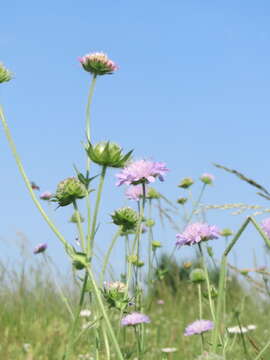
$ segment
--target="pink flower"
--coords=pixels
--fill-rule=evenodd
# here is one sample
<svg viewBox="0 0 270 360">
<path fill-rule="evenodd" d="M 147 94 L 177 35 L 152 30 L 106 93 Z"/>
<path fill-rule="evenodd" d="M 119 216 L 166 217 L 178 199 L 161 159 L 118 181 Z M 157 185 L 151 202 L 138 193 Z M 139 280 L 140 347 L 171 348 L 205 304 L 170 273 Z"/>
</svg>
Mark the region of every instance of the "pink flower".
<svg viewBox="0 0 270 360">
<path fill-rule="evenodd" d="M 40 196 L 40 199 L 45 200 L 50 200 L 53 196 L 53 194 L 51 192 L 47 191 L 43 192 Z"/>
<path fill-rule="evenodd" d="M 132 200 L 139 201 L 139 200 L 143 195 L 143 189 L 141 184 L 135 186 L 133 185 L 128 187 L 128 188 L 125 193 L 128 199 Z"/>
<path fill-rule="evenodd" d="M 202 242 L 200 241 L 205 241 L 209 240 L 216 239 L 219 237 L 220 233 L 219 229 L 215 226 L 211 226 L 206 223 L 194 223 L 192 224 L 187 226 L 183 233 L 175 235 L 177 239 L 176 244 L 177 246 L 188 245 L 192 245 Z"/>
<path fill-rule="evenodd" d="M 96 52 L 98 53 L 87 54 L 79 59 L 80 62 L 83 67 L 86 71 L 91 73 L 96 76 L 99 75 L 111 74 L 117 70 L 118 70 L 118 66 L 111 60 L 107 57 L 107 55 L 101 52 Z"/>
<path fill-rule="evenodd" d="M 149 323 L 150 321 L 149 317 L 147 315 L 140 313 L 137 312 L 133 312 L 133 313 L 126 315 L 121 321 L 122 326 L 132 326 L 137 325 L 143 323 Z"/>
</svg>

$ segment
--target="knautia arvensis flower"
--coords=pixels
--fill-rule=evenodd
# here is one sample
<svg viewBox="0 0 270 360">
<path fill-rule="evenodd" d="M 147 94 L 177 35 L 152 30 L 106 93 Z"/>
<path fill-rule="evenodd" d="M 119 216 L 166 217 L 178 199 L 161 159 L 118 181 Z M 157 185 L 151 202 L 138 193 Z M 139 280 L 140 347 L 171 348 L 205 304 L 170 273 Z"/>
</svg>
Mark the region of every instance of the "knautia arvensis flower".
<svg viewBox="0 0 270 360">
<path fill-rule="evenodd" d="M 123 319 L 122 317 L 121 324 L 123 326 L 133 326 L 138 325 L 144 323 L 150 323 L 150 319 L 147 315 L 137 312 L 133 312 L 133 313 L 126 315 Z"/>
<path fill-rule="evenodd" d="M 87 54 L 81 57 L 79 60 L 82 66 L 85 71 L 89 72 L 95 76 L 100 75 L 98 76 L 114 73 L 117 69 L 118 71 L 118 66 L 111 60 L 108 57 L 105 53 L 100 52 L 96 52 L 96 53 Z"/>
<path fill-rule="evenodd" d="M 47 244 L 45 243 L 41 243 L 39 244 L 34 248 L 33 253 L 36 254 L 42 253 L 46 251 L 47 247 Z"/>
<path fill-rule="evenodd" d="M 168 170 L 165 163 L 161 162 L 156 162 L 148 160 L 139 160 L 134 162 L 133 162 L 128 165 L 118 174 L 116 176 L 118 179 L 116 185 L 119 186 L 123 184 L 130 185 L 137 185 L 142 183 L 146 183 L 145 184 L 154 182 L 158 177 L 160 181 L 164 181 L 164 176 Z"/>
<path fill-rule="evenodd" d="M 138 213 L 136 211 L 129 207 L 126 207 L 116 210 L 111 216 L 114 224 L 120 226 L 121 226 L 123 231 L 134 230 L 136 229 L 139 219 Z"/>
<path fill-rule="evenodd" d="M 213 175 L 208 173 L 205 173 L 201 175 L 200 179 L 203 183 L 207 185 L 211 185 L 213 183 L 214 179 L 215 179 Z"/>
<path fill-rule="evenodd" d="M 59 205 L 60 206 L 66 206 L 72 203 L 77 199 L 81 199 L 85 197 L 88 193 L 86 187 L 82 184 L 78 178 L 74 177 L 69 177 L 58 184 L 55 196 L 52 201 L 56 201 Z"/>
<path fill-rule="evenodd" d="M 90 159 L 95 163 L 102 166 L 117 168 L 123 168 L 130 159 L 131 155 L 133 151 L 129 151 L 127 154 L 123 154 L 122 148 L 117 144 L 109 141 L 107 142 L 100 142 L 94 145 L 89 142 L 86 147 L 86 151 Z"/>
<path fill-rule="evenodd" d="M 76 213 L 73 213 L 69 221 L 69 222 L 74 223 L 78 223 L 78 219 Z M 84 218 L 79 212 L 79 219 L 81 223 L 83 223 L 85 219 Z"/>
<path fill-rule="evenodd" d="M 196 335 L 201 334 L 208 331 L 212 330 L 214 327 L 214 325 L 212 321 L 208 320 L 205 320 L 201 319 L 203 320 L 198 320 L 192 323 L 186 327 L 184 334 L 186 336 Z"/>
<path fill-rule="evenodd" d="M 11 80 L 12 79 L 12 75 L 10 71 L 7 69 L 5 67 L 1 62 L 0 64 L 0 83 L 7 82 Z"/>
<path fill-rule="evenodd" d="M 214 239 L 216 239 L 219 237 L 220 233 L 219 229 L 214 225 L 214 226 L 209 225 L 206 223 L 194 223 L 189 225 L 188 225 L 184 231 L 184 232 L 176 235 L 177 240 L 176 243 L 177 246 L 190 245 L 198 244 L 202 241 L 206 241 Z"/>
<path fill-rule="evenodd" d="M 40 199 L 43 200 L 49 201 L 50 200 L 53 198 L 53 193 L 50 192 L 50 191 L 46 191 L 44 192 L 40 195 Z"/>
</svg>

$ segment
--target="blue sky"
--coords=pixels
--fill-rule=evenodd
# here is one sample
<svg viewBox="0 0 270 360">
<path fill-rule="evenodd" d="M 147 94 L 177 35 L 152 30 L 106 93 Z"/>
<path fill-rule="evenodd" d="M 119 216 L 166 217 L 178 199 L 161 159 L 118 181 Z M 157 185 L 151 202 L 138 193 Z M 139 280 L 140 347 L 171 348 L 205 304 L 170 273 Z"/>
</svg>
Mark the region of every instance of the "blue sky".
<svg viewBox="0 0 270 360">
<path fill-rule="evenodd" d="M 44 2 L 26 1 L 5 2 L 1 7 L 0 41 L 1 61 L 14 72 L 16 79 L 0 88 L 0 101 L 4 106 L 9 124 L 29 177 L 38 183 L 42 190 L 54 190 L 59 181 L 73 174 L 72 164 L 83 167 L 86 159 L 81 145 L 84 136 L 84 118 L 89 76 L 80 67 L 78 57 L 93 51 L 105 51 L 121 68 L 115 75 L 98 79 L 93 106 L 93 137 L 95 141 L 110 139 L 119 143 L 127 150 L 135 148 L 135 158 L 147 158 L 167 162 L 170 171 L 165 182 L 157 188 L 174 201 L 181 193 L 176 186 L 181 178 L 188 176 L 196 178 L 205 171 L 213 173 L 216 177 L 215 185 L 206 194 L 205 202 L 219 204 L 234 202 L 256 203 L 269 206 L 267 201 L 258 197 L 253 189 L 232 176 L 214 168 L 211 162 L 218 162 L 240 170 L 267 187 L 269 183 L 269 131 L 270 45 L 269 2 L 239 1 L 124 1 L 48 1 Z M 23 232 L 32 244 L 45 241 L 49 243 L 50 252 L 62 267 L 65 263 L 63 250 L 34 207 L 24 187 L 1 130 L 1 154 L 2 172 L 0 192 L 2 211 L 0 219 L 1 257 L 13 257 L 16 252 L 13 242 L 17 232 Z M 109 216 L 112 210 L 123 204 L 123 190 L 114 187 L 114 171 L 110 171 L 103 200 L 102 221 L 98 239 L 101 248 L 105 248 L 113 231 Z M 247 231 L 240 244 L 237 260 L 241 266 L 252 266 L 255 248 L 259 263 L 265 263 L 261 242 L 254 231 Z M 50 213 L 70 241 L 75 237 L 75 229 L 67 222 L 72 209 L 50 209 Z M 222 227 L 238 228 L 246 215 L 234 217 L 224 212 L 210 213 L 208 220 Z M 174 231 L 168 229 L 165 237 L 167 250 L 174 244 Z M 220 253 L 223 242 L 215 245 Z"/>
</svg>

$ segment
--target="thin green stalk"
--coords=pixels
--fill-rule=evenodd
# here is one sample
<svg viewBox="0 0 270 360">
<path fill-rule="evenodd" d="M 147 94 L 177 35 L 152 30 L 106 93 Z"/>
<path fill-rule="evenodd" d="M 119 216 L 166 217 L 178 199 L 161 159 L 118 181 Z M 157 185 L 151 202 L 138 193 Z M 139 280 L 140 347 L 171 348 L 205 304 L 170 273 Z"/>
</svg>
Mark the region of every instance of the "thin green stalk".
<svg viewBox="0 0 270 360">
<path fill-rule="evenodd" d="M 96 232 L 96 226 L 98 213 L 100 205 L 101 196 L 103 188 L 106 171 L 107 167 L 105 166 L 103 166 L 100 178 L 96 200 L 93 218 L 91 233 L 90 240 L 91 244 L 90 246 L 92 253 L 93 251 L 95 234 Z"/>
<path fill-rule="evenodd" d="M 198 292 L 199 308 L 199 318 L 201 321 L 202 317 L 202 296 L 201 285 L 202 284 L 198 283 Z"/>
<path fill-rule="evenodd" d="M 107 327 L 107 330 L 111 338 L 117 357 L 118 360 L 124 360 L 120 347 L 117 340 L 113 329 L 107 313 L 101 297 L 100 291 L 95 280 L 93 273 L 90 267 L 87 268 L 87 269 L 93 288 L 99 307 Z"/>
<path fill-rule="evenodd" d="M 110 347 L 107 334 L 106 331 L 106 330 L 103 323 L 102 324 L 102 332 L 104 340 L 105 346 L 106 356 L 106 360 L 110 360 L 111 358 L 110 351 Z"/>
<path fill-rule="evenodd" d="M 204 183 L 201 190 L 199 195 L 198 198 L 193 206 L 193 208 L 188 218 L 187 217 L 186 225 L 188 225 L 192 219 L 192 218 L 194 214 L 197 209 L 197 208 L 200 203 L 205 189 L 207 185 Z"/>
<path fill-rule="evenodd" d="M 89 91 L 87 104 L 86 109 L 86 132 L 87 140 L 90 141 L 91 141 L 91 125 L 90 121 L 91 119 L 90 112 L 93 96 L 96 83 L 97 76 L 95 74 L 92 78 L 92 79 Z"/>
<path fill-rule="evenodd" d="M 248 352 L 248 350 L 246 344 L 245 338 L 243 333 L 242 328 L 239 317 L 238 313 L 236 317 L 237 318 L 237 322 L 240 329 L 240 335 L 244 351 L 245 354 L 248 359 L 249 360 L 251 360 L 251 358 Z"/>
<path fill-rule="evenodd" d="M 102 269 L 101 271 L 100 280 L 101 285 L 103 284 L 105 276 L 105 274 L 109 261 L 111 253 L 114 247 L 119 236 L 120 236 L 121 230 L 118 230 L 114 236 L 112 240 L 109 248 L 105 256 L 105 257 Z"/>
<path fill-rule="evenodd" d="M 238 231 L 230 242 L 228 246 L 227 247 L 224 252 L 224 256 L 227 256 L 239 238 L 249 223 L 250 222 L 250 218 L 248 217 L 244 222 Z"/>
<path fill-rule="evenodd" d="M 152 246 L 153 236 L 152 225 L 148 230 L 148 286 L 150 286 L 152 274 Z M 152 201 L 153 200 L 149 199 L 148 214 L 148 218 L 151 219 L 152 217 Z"/>
<path fill-rule="evenodd" d="M 59 231 L 48 216 L 40 204 L 31 186 L 31 184 L 27 176 L 18 153 L 14 142 L 12 138 L 11 133 L 6 122 L 2 106 L 0 106 L 0 117 L 4 130 L 7 139 L 12 152 L 18 167 L 20 173 L 24 181 L 32 199 L 34 203 L 45 220 L 51 229 L 60 241 L 61 241 L 67 252 L 68 253 L 72 251 L 72 248 L 65 239 L 64 237 Z"/>
<path fill-rule="evenodd" d="M 270 339 L 258 354 L 254 360 L 259 360 L 263 359 L 261 357 L 264 353 L 270 346 Z"/>
<path fill-rule="evenodd" d="M 83 251 L 85 250 L 85 238 L 81 221 L 81 219 L 77 204 L 76 200 L 73 201 L 74 212 L 75 210 L 76 224 L 78 229 L 80 241 L 81 246 Z"/>
</svg>

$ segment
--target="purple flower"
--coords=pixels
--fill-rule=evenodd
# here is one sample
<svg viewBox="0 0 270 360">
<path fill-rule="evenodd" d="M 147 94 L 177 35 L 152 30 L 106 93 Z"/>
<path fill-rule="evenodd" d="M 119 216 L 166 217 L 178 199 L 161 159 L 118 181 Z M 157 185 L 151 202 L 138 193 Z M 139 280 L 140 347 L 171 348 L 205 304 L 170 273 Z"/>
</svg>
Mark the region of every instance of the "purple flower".
<svg viewBox="0 0 270 360">
<path fill-rule="evenodd" d="M 39 244 L 34 248 L 33 253 L 36 254 L 42 253 L 45 252 L 46 248 L 47 250 L 47 244 L 45 243 L 41 243 Z"/>
<path fill-rule="evenodd" d="M 263 230 L 270 239 L 270 218 L 267 218 L 263 220 L 261 224 Z"/>
<path fill-rule="evenodd" d="M 53 195 L 50 191 L 46 191 L 44 192 L 40 195 L 40 199 L 45 200 L 50 200 L 53 196 Z"/>
<path fill-rule="evenodd" d="M 201 334 L 208 331 L 213 329 L 214 327 L 214 323 L 208 320 L 197 320 L 186 327 L 184 334 L 185 336 L 189 336 L 194 335 Z"/>
<path fill-rule="evenodd" d="M 212 174 L 207 173 L 203 173 L 205 174 L 202 174 L 200 178 L 203 183 L 208 185 L 212 184 L 215 178 Z"/>
<path fill-rule="evenodd" d="M 130 185 L 137 185 L 143 183 L 151 183 L 155 181 L 156 177 L 158 177 L 160 181 L 164 180 L 163 176 L 168 170 L 165 163 L 161 162 L 155 162 L 148 160 L 139 160 L 132 163 L 127 166 L 118 174 L 115 176 L 118 178 L 117 187 L 123 184 Z"/>
<path fill-rule="evenodd" d="M 150 321 L 149 317 L 146 315 L 141 313 L 135 312 L 132 313 L 127 315 L 123 318 L 122 317 L 121 324 L 123 326 L 132 326 L 143 323 L 149 323 Z"/>
<path fill-rule="evenodd" d="M 129 200 L 132 200 L 139 201 L 139 200 L 143 195 L 143 189 L 141 184 L 135 186 L 133 185 L 128 187 L 128 188 L 125 193 L 125 194 Z"/>
<path fill-rule="evenodd" d="M 176 244 L 178 246 L 187 245 L 191 245 L 199 243 L 202 241 L 213 240 L 211 239 L 216 239 L 219 237 L 220 233 L 219 229 L 215 226 L 211 226 L 206 223 L 195 223 L 187 226 L 183 233 L 175 235 L 177 239 Z"/>
</svg>

